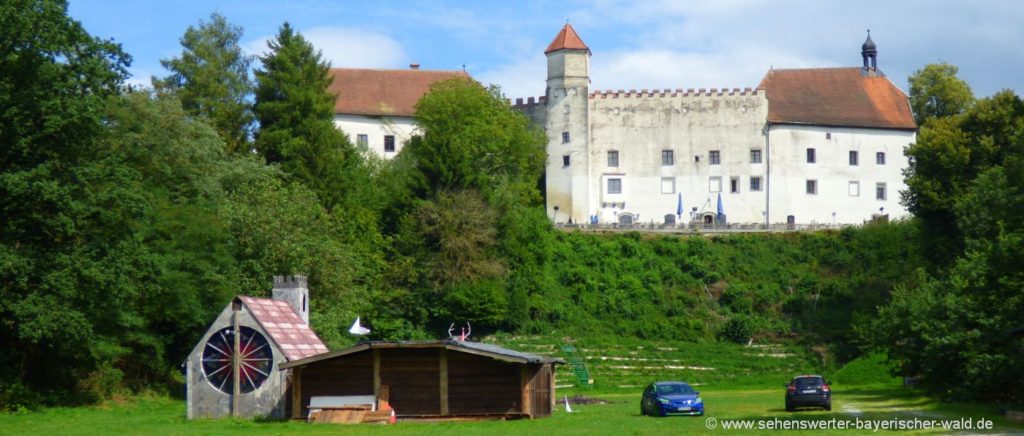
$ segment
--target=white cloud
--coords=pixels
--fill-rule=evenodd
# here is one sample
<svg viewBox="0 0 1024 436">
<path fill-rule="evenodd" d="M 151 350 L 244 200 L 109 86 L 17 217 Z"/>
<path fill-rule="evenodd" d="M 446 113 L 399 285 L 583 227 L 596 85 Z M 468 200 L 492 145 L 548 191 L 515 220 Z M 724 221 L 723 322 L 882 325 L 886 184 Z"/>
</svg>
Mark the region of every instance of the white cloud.
<svg viewBox="0 0 1024 436">
<path fill-rule="evenodd" d="M 592 90 L 703 88 L 734 88 L 755 87 L 771 66 L 789 68 L 825 65 L 823 60 L 776 52 L 765 48 L 739 47 L 730 49 L 711 52 L 699 52 L 662 49 L 647 49 L 613 52 L 592 61 Z"/>
<path fill-rule="evenodd" d="M 477 80 L 485 84 L 496 84 L 500 86 L 504 94 L 511 99 L 545 95 L 546 72 L 547 64 L 544 55 L 536 55 L 516 63 L 501 65 L 493 69 L 474 75 Z"/>
<path fill-rule="evenodd" d="M 332 67 L 357 68 L 402 68 L 407 66 L 408 57 L 400 43 L 389 35 L 355 28 L 335 27 L 314 27 L 300 32 L 316 49 L 321 51 L 325 59 L 331 62 Z M 250 54 L 261 55 L 268 51 L 267 42 L 274 36 L 263 36 L 244 45 L 245 51 Z"/>
<path fill-rule="evenodd" d="M 132 87 L 134 89 L 145 89 L 152 88 L 152 79 L 153 73 L 147 70 L 135 68 L 129 68 L 128 72 L 130 76 L 125 80 L 125 84 Z"/>
</svg>

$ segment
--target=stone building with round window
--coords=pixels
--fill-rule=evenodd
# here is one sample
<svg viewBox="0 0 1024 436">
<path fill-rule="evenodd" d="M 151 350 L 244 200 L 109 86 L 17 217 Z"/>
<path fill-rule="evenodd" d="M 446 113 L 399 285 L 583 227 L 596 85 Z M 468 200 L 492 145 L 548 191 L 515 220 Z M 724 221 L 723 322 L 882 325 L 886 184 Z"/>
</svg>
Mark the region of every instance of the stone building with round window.
<svg viewBox="0 0 1024 436">
<path fill-rule="evenodd" d="M 265 416 L 279 418 L 285 417 L 289 388 L 288 371 L 280 371 L 281 364 L 326 352 L 327 348 L 308 325 L 309 305 L 309 294 L 306 277 L 300 276 L 275 277 L 271 299 L 237 296 L 222 311 L 192 351 L 186 362 L 187 418 L 236 416 L 245 417 Z"/>
</svg>

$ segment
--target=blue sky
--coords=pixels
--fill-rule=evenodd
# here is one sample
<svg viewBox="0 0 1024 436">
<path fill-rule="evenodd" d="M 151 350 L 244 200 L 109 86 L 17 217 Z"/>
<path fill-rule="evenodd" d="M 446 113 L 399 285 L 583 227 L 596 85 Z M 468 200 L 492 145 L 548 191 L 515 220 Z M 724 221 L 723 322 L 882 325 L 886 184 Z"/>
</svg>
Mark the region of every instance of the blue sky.
<svg viewBox="0 0 1024 436">
<path fill-rule="evenodd" d="M 710 0 L 680 1 L 657 0 L 527 1 L 383 1 L 308 0 L 184 1 L 70 0 L 70 14 L 95 36 L 116 38 L 133 57 L 132 82 L 149 84 L 149 77 L 167 75 L 158 60 L 181 54 L 180 38 L 186 29 L 217 11 L 245 29 L 243 44 L 252 54 L 259 54 L 284 20 L 304 34 L 336 67 L 403 68 L 418 62 L 425 69 L 465 69 L 479 81 L 501 85 L 510 98 L 543 95 L 546 65 L 542 51 L 568 19 L 593 52 L 591 69 L 592 89 L 754 87 L 769 68 L 856 66 L 861 63 L 860 46 L 869 27 L 879 48 L 878 65 L 898 86 L 907 89 L 906 76 L 928 63 L 943 61 L 956 65 L 979 97 L 1007 88 L 1024 94 L 1024 1 L 910 1 Z"/>
</svg>

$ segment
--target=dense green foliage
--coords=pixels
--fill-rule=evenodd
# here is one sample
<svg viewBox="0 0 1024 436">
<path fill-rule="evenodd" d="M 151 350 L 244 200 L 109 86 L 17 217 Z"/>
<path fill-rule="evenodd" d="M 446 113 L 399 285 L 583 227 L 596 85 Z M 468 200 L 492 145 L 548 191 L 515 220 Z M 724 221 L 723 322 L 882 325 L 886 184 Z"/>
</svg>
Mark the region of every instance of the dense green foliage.
<svg viewBox="0 0 1024 436">
<path fill-rule="evenodd" d="M 175 94 L 181 101 L 183 106 L 190 114 L 205 117 L 221 136 L 226 144 L 229 153 L 246 153 L 251 149 L 249 137 L 254 117 L 248 100 L 252 94 L 252 85 L 248 74 L 252 58 L 244 53 L 239 43 L 243 33 L 243 28 L 229 24 L 223 14 L 213 13 L 209 22 L 200 22 L 198 29 L 190 25 L 180 41 L 184 49 L 181 56 L 162 60 L 161 64 L 173 73 L 162 79 L 153 79 L 156 90 Z"/>
<path fill-rule="evenodd" d="M 912 160 L 907 180 L 909 189 L 904 198 L 909 208 L 921 217 L 924 240 L 932 247 L 930 258 L 940 265 L 932 275 L 923 275 L 919 285 L 900 288 L 894 293 L 892 302 L 880 310 L 878 317 L 864 327 L 864 335 L 900 364 L 899 373 L 920 377 L 923 385 L 947 395 L 965 397 L 982 396 L 1024 404 L 1024 341 L 1010 332 L 1024 326 L 1024 195 L 1024 102 L 1009 90 L 980 100 L 963 114 L 934 119 L 923 127 L 918 142 L 907 151 Z"/>
<path fill-rule="evenodd" d="M 139 242 L 133 237 L 131 226 L 143 212 L 140 196 L 127 187 L 137 183 L 137 176 L 127 171 L 100 146 L 105 99 L 117 92 L 130 58 L 116 44 L 89 36 L 79 24 L 66 16 L 66 2 L 23 1 L 3 2 L 0 9 L 0 127 L 0 337 L 0 404 L 10 404 L 10 398 L 44 394 L 60 398 L 66 391 L 62 388 L 105 378 L 110 371 L 103 363 L 123 350 L 113 338 L 138 324 L 124 304 L 136 293 L 128 283 L 144 280 L 145 263 L 141 261 Z"/>
<path fill-rule="evenodd" d="M 974 103 L 974 97 L 968 84 L 956 76 L 958 67 L 945 63 L 927 64 L 923 69 L 915 71 L 909 78 L 911 107 L 915 115 L 915 119 L 919 126 L 923 126 L 929 121 L 936 118 L 942 118 L 962 113 Z"/>
</svg>

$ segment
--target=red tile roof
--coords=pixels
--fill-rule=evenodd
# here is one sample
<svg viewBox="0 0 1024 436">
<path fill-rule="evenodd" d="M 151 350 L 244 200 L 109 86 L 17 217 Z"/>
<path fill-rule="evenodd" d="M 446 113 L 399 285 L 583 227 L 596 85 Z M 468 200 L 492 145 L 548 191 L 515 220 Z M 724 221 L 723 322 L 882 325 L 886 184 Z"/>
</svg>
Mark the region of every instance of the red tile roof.
<svg viewBox="0 0 1024 436">
<path fill-rule="evenodd" d="M 589 51 L 589 47 L 583 42 L 572 26 L 567 23 L 560 31 L 544 52 L 546 54 L 556 51 L 566 49 L 585 50 Z"/>
<path fill-rule="evenodd" d="M 828 68 L 769 70 L 758 87 L 765 89 L 768 102 L 768 122 L 833 126 L 899 129 L 917 129 L 909 104 L 907 95 L 884 76 L 866 73 L 862 68 L 853 67 L 849 68 Z"/>
<path fill-rule="evenodd" d="M 286 359 L 290 361 L 296 360 L 327 352 L 327 348 L 319 338 L 286 301 L 240 296 L 239 300 L 243 302 L 250 312 L 285 355 Z"/>
<path fill-rule="evenodd" d="M 429 90 L 430 86 L 437 82 L 454 78 L 469 78 L 468 74 L 463 71 L 409 69 L 405 70 L 358 69 L 338 68 L 331 68 L 330 73 L 334 79 L 328 90 L 337 95 L 334 113 L 382 116 L 413 116 L 415 103 Z"/>
</svg>

